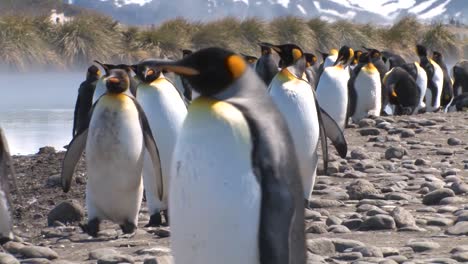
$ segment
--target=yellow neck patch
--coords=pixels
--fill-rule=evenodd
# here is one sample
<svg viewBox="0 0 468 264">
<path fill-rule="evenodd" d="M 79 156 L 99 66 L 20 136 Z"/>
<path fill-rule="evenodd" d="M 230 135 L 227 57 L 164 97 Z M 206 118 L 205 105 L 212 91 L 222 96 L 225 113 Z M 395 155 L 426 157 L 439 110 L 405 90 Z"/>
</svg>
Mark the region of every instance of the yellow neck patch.
<svg viewBox="0 0 468 264">
<path fill-rule="evenodd" d="M 303 55 L 303 53 L 301 52 L 302 51 L 296 48 L 295 47 L 292 51 L 292 53 L 294 61 L 296 61 L 300 59 Z"/>
<path fill-rule="evenodd" d="M 287 81 L 296 79 L 298 78 L 286 69 L 288 68 L 286 68 L 282 69 L 279 73 L 279 75 L 278 75 L 281 81 Z"/>
<path fill-rule="evenodd" d="M 199 120 L 204 118 L 208 115 L 215 116 L 217 120 L 222 120 L 226 122 L 231 124 L 231 126 L 237 126 L 242 119 L 245 123 L 245 119 L 241 111 L 232 105 L 226 102 L 203 96 L 200 96 L 191 103 L 188 110 L 190 117 L 186 117 L 194 121 Z"/>
<path fill-rule="evenodd" d="M 245 71 L 247 67 L 247 66 L 244 59 L 241 57 L 237 55 L 233 55 L 229 57 L 228 57 L 226 61 L 226 63 L 227 67 L 232 75 L 233 79 L 237 79 L 242 76 L 242 75 Z"/>
<path fill-rule="evenodd" d="M 337 49 L 330 49 L 329 54 L 330 55 L 338 55 L 338 53 L 339 53 Z"/>
<path fill-rule="evenodd" d="M 373 63 L 369 63 L 365 65 L 362 69 L 368 73 L 374 73 L 378 72 L 378 71 L 374 64 Z"/>
</svg>

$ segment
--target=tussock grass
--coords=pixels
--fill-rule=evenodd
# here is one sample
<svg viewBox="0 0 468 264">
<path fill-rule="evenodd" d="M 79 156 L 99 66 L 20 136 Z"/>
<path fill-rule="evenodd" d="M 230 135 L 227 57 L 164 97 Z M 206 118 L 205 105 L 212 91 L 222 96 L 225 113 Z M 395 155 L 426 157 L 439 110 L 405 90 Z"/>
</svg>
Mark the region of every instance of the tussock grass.
<svg viewBox="0 0 468 264">
<path fill-rule="evenodd" d="M 340 48 L 343 44 L 359 50 L 363 46 L 379 49 L 392 50 L 407 58 L 415 59 L 414 45 L 421 42 L 431 50 L 441 51 L 447 57 L 458 58 L 468 51 L 468 41 L 450 28 L 441 24 L 425 25 L 421 24 L 413 17 L 403 17 L 392 26 L 386 27 L 369 24 L 357 24 L 344 20 L 331 23 L 318 18 L 307 20 L 296 17 L 280 17 L 270 21 L 252 18 L 241 21 L 234 17 L 230 17 L 206 23 L 188 21 L 182 18 L 170 20 L 158 26 L 136 27 L 121 25 L 109 17 L 92 12 L 80 12 L 72 21 L 61 25 L 51 24 L 47 15 L 31 16 L 17 14 L 0 16 L 0 62 L 9 69 L 22 71 L 27 70 L 32 65 L 61 68 L 87 65 L 96 59 L 112 63 L 131 63 L 150 57 L 180 58 L 182 49 L 197 49 L 214 46 L 230 49 L 236 52 L 259 56 L 258 42 L 265 41 L 278 44 L 295 43 L 308 52 L 327 51 L 332 48 Z"/>
</svg>

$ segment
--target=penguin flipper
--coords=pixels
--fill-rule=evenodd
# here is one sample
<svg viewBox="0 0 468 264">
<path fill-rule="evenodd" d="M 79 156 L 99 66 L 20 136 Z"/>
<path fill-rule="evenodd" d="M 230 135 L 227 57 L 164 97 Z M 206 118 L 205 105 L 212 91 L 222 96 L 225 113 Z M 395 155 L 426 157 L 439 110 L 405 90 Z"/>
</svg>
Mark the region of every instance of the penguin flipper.
<svg viewBox="0 0 468 264">
<path fill-rule="evenodd" d="M 61 176 L 62 184 L 62 188 L 65 193 L 69 191 L 74 172 L 77 164 L 84 150 L 87 140 L 88 130 L 87 128 L 75 136 L 70 143 L 62 163 L 62 171 Z"/>
<path fill-rule="evenodd" d="M 343 133 L 339 126 L 327 112 L 321 108 L 320 109 L 322 122 L 327 136 L 331 141 L 340 156 L 340 157 L 345 158 L 347 154 L 347 143 Z"/>
<path fill-rule="evenodd" d="M 3 129 L 0 128 L 0 190 L 4 191 L 7 201 L 11 205 L 11 199 L 9 191 L 9 179 L 8 175 L 10 174 L 13 187 L 18 191 L 16 180 L 16 175 L 15 170 L 13 165 L 13 161 L 11 157 L 6 139 Z M 21 196 L 18 197 L 21 198 Z"/>
<path fill-rule="evenodd" d="M 142 108 L 135 98 L 129 96 L 133 101 L 139 113 L 141 127 L 142 127 L 145 146 L 150 156 L 153 166 L 153 170 L 155 174 L 157 185 L 158 194 L 158 198 L 161 202 L 166 195 L 163 192 L 164 190 L 161 164 L 159 152 L 158 148 L 148 121 L 143 109 Z"/>
</svg>

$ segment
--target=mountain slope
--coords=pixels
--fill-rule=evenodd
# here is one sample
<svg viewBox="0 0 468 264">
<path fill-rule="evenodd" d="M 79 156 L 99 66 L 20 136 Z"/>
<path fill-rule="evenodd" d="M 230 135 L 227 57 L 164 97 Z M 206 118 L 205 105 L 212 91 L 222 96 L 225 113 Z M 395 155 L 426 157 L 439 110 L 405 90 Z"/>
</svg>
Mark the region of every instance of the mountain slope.
<svg viewBox="0 0 468 264">
<path fill-rule="evenodd" d="M 426 22 L 437 20 L 447 21 L 452 17 L 463 23 L 468 22 L 463 14 L 468 12 L 468 2 L 464 0 L 335 0 L 173 0 L 169 1 L 165 0 L 66 0 L 67 3 L 96 10 L 109 15 L 122 22 L 130 24 L 156 24 L 171 18 L 182 17 L 195 21 L 205 21 L 227 16 L 242 18 L 255 16 L 267 19 L 279 16 L 292 15 L 310 18 L 319 16 L 326 20 L 350 19 L 356 22 L 388 24 L 405 15 L 413 15 Z"/>
</svg>

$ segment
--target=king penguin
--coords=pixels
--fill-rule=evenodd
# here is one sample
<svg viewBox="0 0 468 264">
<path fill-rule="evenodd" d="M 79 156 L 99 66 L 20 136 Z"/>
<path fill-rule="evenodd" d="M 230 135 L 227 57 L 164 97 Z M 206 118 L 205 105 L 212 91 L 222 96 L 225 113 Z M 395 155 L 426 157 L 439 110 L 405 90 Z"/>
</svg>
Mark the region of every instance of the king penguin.
<svg viewBox="0 0 468 264">
<path fill-rule="evenodd" d="M 320 52 L 322 56 L 322 62 L 319 67 L 318 72 L 318 79 L 321 76 L 325 68 L 329 67 L 334 65 L 335 61 L 338 59 L 338 55 L 339 51 L 338 50 L 333 48 L 334 49 L 330 49 L 329 53 L 321 52 Z"/>
<path fill-rule="evenodd" d="M 260 77 L 264 82 L 267 87 L 270 84 L 272 80 L 278 72 L 278 68 L 279 62 L 278 58 L 273 54 L 271 49 L 267 44 L 262 42 L 263 43 L 259 43 L 259 45 L 261 49 L 261 55 L 256 64 L 255 70 Z"/>
<path fill-rule="evenodd" d="M 468 62 L 467 60 L 463 60 L 459 62 L 458 62 L 453 66 L 452 71 L 452 75 L 454 79 L 453 87 L 455 96 L 458 96 L 464 93 L 468 93 Z"/>
<path fill-rule="evenodd" d="M 448 71 L 448 69 L 444 60 L 442 53 L 435 51 L 433 53 L 432 60 L 440 66 L 443 72 L 443 86 L 441 98 L 441 105 L 442 107 L 446 107 L 452 100 L 454 96 L 452 81 Z"/>
<path fill-rule="evenodd" d="M 105 79 L 107 91 L 96 103 L 93 108 L 89 127 L 80 132 L 73 138 L 65 155 L 62 165 L 62 186 L 64 191 L 68 192 L 76 165 L 79 160 L 84 149 L 86 148 L 86 165 L 88 181 L 86 187 L 86 204 L 88 211 L 88 223 L 81 226 L 83 230 L 92 236 L 98 236 L 100 220 L 110 220 L 120 225 L 122 231 L 126 234 L 134 233 L 138 223 L 138 215 L 143 194 L 142 173 L 145 148 L 151 157 L 154 172 L 160 172 L 161 168 L 158 150 L 146 117 L 141 107 L 133 97 L 124 92 L 129 89 L 130 80 L 127 71 L 120 69 L 111 69 Z M 162 179 L 158 178 L 160 188 Z"/>
<path fill-rule="evenodd" d="M 140 82 L 137 88 L 137 94 L 136 98 L 146 115 L 155 140 L 158 148 L 161 161 L 161 169 L 162 175 L 155 175 L 150 157 L 146 154 L 144 163 L 143 176 L 146 197 L 148 208 L 150 215 L 150 220 L 147 226 L 158 226 L 162 225 L 161 212 L 165 212 L 166 223 L 168 223 L 167 202 L 168 187 L 170 176 L 170 168 L 172 160 L 173 151 L 184 120 L 187 114 L 187 108 L 179 93 L 172 83 L 167 80 L 164 75 L 159 69 L 147 65 L 147 61 L 143 61 L 133 67 L 136 75 Z M 158 186 L 160 177 L 162 177 L 162 182 L 163 186 Z M 158 193 L 160 189 L 164 193 Z M 158 199 L 162 196 L 162 200 Z"/>
<path fill-rule="evenodd" d="M 99 79 L 101 74 L 99 69 L 94 64 L 87 69 L 86 81 L 82 82 L 79 88 L 76 102 L 75 106 L 72 136 L 75 136 L 77 132 L 83 130 L 83 127 L 87 126 L 89 122 L 89 112 L 93 104 L 93 95 L 96 88 L 96 84 Z"/>
<path fill-rule="evenodd" d="M 326 137 L 332 134 L 337 136 L 331 138 L 335 145 L 341 150 L 339 152 L 341 156 L 346 156 L 346 142 L 340 129 L 328 114 L 323 115 L 316 100 L 315 91 L 305 78 L 305 68 L 306 64 L 303 52 L 301 48 L 294 44 L 276 45 L 270 44 L 273 50 L 279 54 L 283 63 L 283 68 L 275 77 L 268 88 L 271 98 L 285 118 L 292 136 L 296 153 L 299 163 L 299 167 L 304 187 L 304 198 L 307 205 L 315 183 L 318 161 L 318 155 L 317 151 L 319 139 L 319 134 L 321 134 L 323 155 L 324 159 L 328 158 L 326 152 Z"/>
<path fill-rule="evenodd" d="M 169 198 L 169 211 L 171 222 L 171 246 L 176 264 L 208 263 L 239 264 L 305 264 L 304 213 L 300 175 L 292 139 L 284 119 L 266 92 L 265 84 L 245 62 L 241 56 L 220 48 L 206 48 L 176 62 L 155 62 L 154 66 L 171 71 L 184 76 L 201 96 L 191 103 L 174 151 Z"/>
<path fill-rule="evenodd" d="M 348 107 L 348 82 L 350 78 L 350 73 L 347 66 L 353 58 L 354 54 L 353 50 L 347 46 L 343 46 L 340 50 L 336 61 L 333 66 L 325 68 L 320 78 L 317 88 L 317 100 L 322 107 L 335 121 L 343 132 L 346 125 L 346 119 Z"/>
<path fill-rule="evenodd" d="M 362 119 L 371 116 L 380 116 L 381 106 L 382 101 L 381 98 L 381 94 L 382 90 L 381 85 L 380 75 L 377 69 L 372 62 L 370 54 L 364 57 L 364 64 L 358 65 L 353 71 L 348 84 L 350 103 L 350 109 L 348 114 L 354 123 L 358 122 Z"/>
<path fill-rule="evenodd" d="M 181 77 L 183 76 L 176 75 L 175 80 L 175 86 L 179 92 L 179 93 L 184 95 L 186 103 L 187 102 L 189 102 L 199 96 L 192 88 L 185 78 Z M 191 50 L 187 49 L 183 49 L 182 52 L 182 58 L 192 54 L 194 52 Z"/>
<path fill-rule="evenodd" d="M 11 200 L 9 191 L 10 189 L 10 180 L 12 180 L 14 186 L 16 187 L 15 180 L 15 174 L 12 160 L 10 154 L 6 138 L 2 129 L 0 127 L 0 245 L 1 245 L 13 239 L 12 227 L 11 210 Z"/>
<path fill-rule="evenodd" d="M 441 105 L 441 100 L 443 85 L 443 71 L 441 67 L 435 62 L 427 57 L 427 48 L 421 45 L 417 45 L 416 48 L 417 54 L 420 59 L 420 63 L 421 67 L 427 72 L 428 83 L 425 98 L 427 112 L 435 112 L 439 110 Z"/>
<path fill-rule="evenodd" d="M 384 78 L 383 83 L 386 87 L 383 91 L 387 91 L 389 93 L 390 103 L 395 106 L 392 112 L 393 115 L 410 115 L 416 113 L 419 108 L 420 100 L 420 90 L 415 80 L 408 71 L 400 67 L 395 67 L 387 73 Z"/>
<path fill-rule="evenodd" d="M 426 93 L 428 80 L 426 71 L 420 66 L 419 62 L 415 62 L 413 63 L 409 63 L 398 66 L 405 70 L 406 70 L 415 81 L 419 89 L 419 104 L 414 113 L 412 114 L 415 114 L 420 111 L 424 111 L 426 107 L 426 105 L 424 101 Z"/>
<path fill-rule="evenodd" d="M 395 67 L 400 66 L 407 63 L 406 62 L 401 56 L 390 51 L 387 51 L 385 50 L 381 52 L 382 54 L 382 59 L 387 66 L 388 70 L 390 70 Z"/>
<path fill-rule="evenodd" d="M 254 70 L 255 70 L 257 61 L 258 61 L 258 58 L 254 56 L 241 53 L 242 56 L 249 66 Z"/>
<path fill-rule="evenodd" d="M 105 75 L 103 76 L 97 81 L 92 100 L 93 104 L 104 94 L 107 92 L 106 83 L 105 84 L 105 79 L 108 75 L 110 70 L 115 69 L 121 69 L 125 71 L 126 71 L 129 76 L 130 84 L 129 89 L 124 92 L 129 95 L 136 96 L 136 90 L 138 83 L 131 75 L 130 77 L 131 70 L 129 66 L 125 64 L 120 64 L 116 65 L 112 64 L 105 64 L 95 60 L 94 62 L 102 67 L 105 73 Z"/>
<path fill-rule="evenodd" d="M 314 54 L 310 53 L 305 53 L 306 67 L 305 73 L 308 81 L 312 86 L 315 91 L 318 81 L 318 72 L 319 64 L 317 63 L 318 59 L 317 58 Z"/>
</svg>

